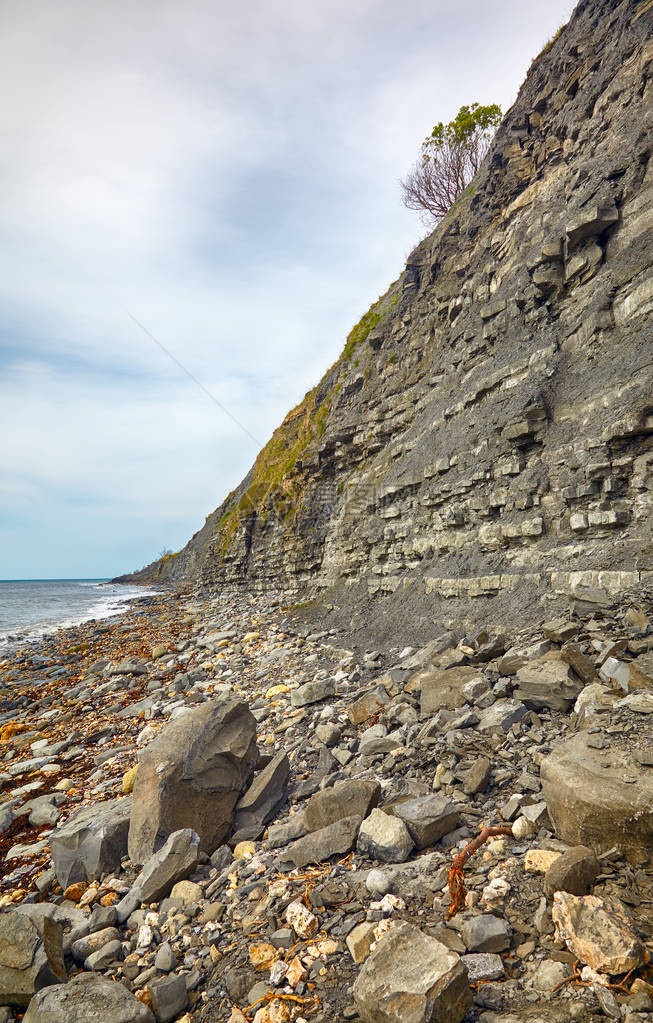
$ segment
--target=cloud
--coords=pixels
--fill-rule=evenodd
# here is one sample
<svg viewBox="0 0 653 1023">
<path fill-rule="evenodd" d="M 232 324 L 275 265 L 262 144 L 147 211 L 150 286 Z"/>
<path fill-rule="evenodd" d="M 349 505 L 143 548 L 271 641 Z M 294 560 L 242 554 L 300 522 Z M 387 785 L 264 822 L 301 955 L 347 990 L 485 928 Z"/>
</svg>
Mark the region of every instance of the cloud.
<svg viewBox="0 0 653 1023">
<path fill-rule="evenodd" d="M 255 453 L 251 443 L 123 313 L 127 308 L 262 441 L 338 355 L 349 327 L 397 274 L 422 228 L 400 205 L 398 184 L 432 123 L 473 99 L 511 103 L 532 57 L 572 9 L 569 0 L 498 0 L 491 7 L 474 0 L 419 0 L 401 13 L 390 0 L 336 0 L 328 5 L 258 0 L 239 6 L 215 0 L 116 2 L 9 0 L 0 13 L 0 51 L 5 83 L 0 122 L 4 142 L 0 163 L 0 576 L 66 575 L 115 573 L 150 559 L 163 544 L 178 548 L 248 469 Z"/>
</svg>

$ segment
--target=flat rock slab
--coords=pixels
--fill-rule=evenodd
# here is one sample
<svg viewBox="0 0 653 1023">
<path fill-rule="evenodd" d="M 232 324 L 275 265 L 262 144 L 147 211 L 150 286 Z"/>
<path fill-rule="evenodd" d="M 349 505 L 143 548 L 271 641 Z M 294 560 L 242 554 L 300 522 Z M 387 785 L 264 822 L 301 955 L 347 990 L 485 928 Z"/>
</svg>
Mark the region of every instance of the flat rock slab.
<svg viewBox="0 0 653 1023">
<path fill-rule="evenodd" d="M 285 863 L 291 863 L 297 868 L 302 867 L 310 863 L 324 861 L 335 855 L 344 855 L 350 851 L 356 843 L 362 819 L 359 815 L 343 818 L 324 828 L 314 832 L 291 843 L 280 855 L 280 862 Z"/>
<path fill-rule="evenodd" d="M 644 960 L 644 949 L 624 908 L 616 899 L 591 896 L 576 897 L 566 892 L 555 892 L 552 913 L 557 938 L 563 940 L 578 959 L 600 973 L 615 975 L 637 968 Z"/>
<path fill-rule="evenodd" d="M 409 800 L 398 805 L 393 808 L 393 814 L 405 824 L 416 848 L 420 850 L 432 845 L 457 827 L 459 819 L 459 809 L 445 797 L 437 794 Z"/>
<path fill-rule="evenodd" d="M 57 879 L 64 890 L 71 884 L 90 881 L 118 868 L 122 859 L 126 854 L 132 804 L 131 798 L 120 797 L 82 809 L 76 813 L 63 825 L 55 830 L 50 837 L 51 854 Z"/>
<path fill-rule="evenodd" d="M 542 762 L 541 771 L 543 794 L 551 820 L 559 837 L 571 845 L 585 845 L 600 853 L 614 846 L 647 856 L 653 843 L 653 772 L 644 768 L 630 755 L 610 746 L 604 750 L 593 749 L 590 743 L 593 737 L 582 731 L 562 743 Z M 624 777 L 633 778 L 633 783 L 624 783 Z"/>
<path fill-rule="evenodd" d="M 141 753 L 133 793 L 133 803 L 128 842 L 129 855 L 133 863 L 142 864 L 176 831 L 190 828 L 199 835 L 202 851 L 210 854 L 222 843 L 230 831 L 236 802 L 249 782 L 258 759 L 255 719 L 244 700 L 215 699 L 181 715 L 167 724 L 161 732 Z"/>
<path fill-rule="evenodd" d="M 137 878 L 130 894 L 135 896 L 143 903 L 158 901 L 166 895 L 178 881 L 185 879 L 194 869 L 199 860 L 199 836 L 191 829 L 183 829 L 170 835 L 165 845 L 148 859 Z"/>
<path fill-rule="evenodd" d="M 123 985 L 92 974 L 79 974 L 66 984 L 47 988 L 33 998 L 23 1019 L 23 1023 L 88 1023 L 155 1023 L 155 1018 L 149 1008 L 129 993 Z"/>
<path fill-rule="evenodd" d="M 467 973 L 458 955 L 433 938 L 406 922 L 394 926 L 381 938 L 361 969 L 354 985 L 354 1000 L 363 1023 L 460 1023 L 473 1003 Z"/>
<path fill-rule="evenodd" d="M 308 682 L 291 691 L 291 706 L 300 708 L 311 705 L 334 696 L 335 694 L 335 683 L 333 679 L 327 679 Z"/>
<path fill-rule="evenodd" d="M 304 818 L 307 829 L 312 832 L 322 829 L 342 818 L 356 816 L 365 818 L 378 803 L 381 795 L 381 786 L 376 780 L 354 779 L 338 782 L 332 786 L 317 792 L 307 801 Z"/>
<path fill-rule="evenodd" d="M 276 813 L 286 800 L 290 767 L 287 754 L 281 751 L 260 771 L 256 774 L 252 783 L 237 804 L 235 827 L 240 828 L 257 824 L 266 824 Z"/>
<path fill-rule="evenodd" d="M 518 687 L 514 695 L 532 709 L 538 710 L 548 708 L 564 712 L 568 711 L 581 691 L 583 684 L 569 665 L 558 653 L 551 653 L 526 664 L 517 671 Z"/>
<path fill-rule="evenodd" d="M 479 676 L 481 670 L 477 667 L 458 666 L 447 669 L 441 669 L 421 672 L 411 681 L 419 682 L 421 689 L 420 712 L 423 717 L 431 716 L 441 709 L 455 710 L 465 705 L 466 699 L 462 689 L 465 684 Z"/>
</svg>

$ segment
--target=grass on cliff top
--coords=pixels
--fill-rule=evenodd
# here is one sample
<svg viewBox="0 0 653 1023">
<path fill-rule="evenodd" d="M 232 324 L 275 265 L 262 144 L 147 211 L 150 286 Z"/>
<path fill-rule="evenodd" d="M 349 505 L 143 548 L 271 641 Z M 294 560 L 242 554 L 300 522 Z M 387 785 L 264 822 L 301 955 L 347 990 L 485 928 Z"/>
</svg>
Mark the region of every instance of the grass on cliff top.
<svg viewBox="0 0 653 1023">
<path fill-rule="evenodd" d="M 217 534 L 221 551 L 225 553 L 241 521 L 252 511 L 261 513 L 273 492 L 278 495 L 279 503 L 291 512 L 297 496 L 291 477 L 298 460 L 311 442 L 322 436 L 333 400 L 342 385 L 336 381 L 318 403 L 318 387 L 313 388 L 285 418 L 257 457 L 252 470 L 253 478 L 244 495 L 221 516 L 217 526 Z M 350 332 L 340 357 L 327 373 L 327 377 L 349 361 L 355 349 L 365 341 L 371 332 L 399 301 L 399 292 L 394 281 L 388 290 L 375 302 Z"/>
</svg>

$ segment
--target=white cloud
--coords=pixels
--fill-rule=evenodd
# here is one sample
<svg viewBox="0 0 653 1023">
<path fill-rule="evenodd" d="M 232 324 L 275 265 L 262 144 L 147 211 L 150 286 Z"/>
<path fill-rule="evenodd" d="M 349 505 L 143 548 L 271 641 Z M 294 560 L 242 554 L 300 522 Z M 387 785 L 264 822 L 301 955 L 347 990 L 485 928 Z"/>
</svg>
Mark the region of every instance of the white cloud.
<svg viewBox="0 0 653 1023">
<path fill-rule="evenodd" d="M 0 309 L 0 529 L 0 575 L 70 574 L 67 558 L 89 574 L 127 569 L 127 557 L 144 562 L 162 545 L 179 546 L 247 470 L 255 454 L 250 442 L 123 313 L 124 305 L 262 441 L 337 355 L 349 327 L 396 275 L 422 227 L 400 206 L 398 184 L 431 124 L 471 100 L 511 102 L 532 56 L 571 11 L 571 0 L 500 0 L 489 6 L 476 0 L 420 0 L 400 12 L 389 0 L 336 0 L 328 4 L 255 0 L 240 6 L 212 0 L 87 3 L 83 0 L 10 0 L 0 12 L 0 55 L 6 84 L 0 108 Z"/>
</svg>

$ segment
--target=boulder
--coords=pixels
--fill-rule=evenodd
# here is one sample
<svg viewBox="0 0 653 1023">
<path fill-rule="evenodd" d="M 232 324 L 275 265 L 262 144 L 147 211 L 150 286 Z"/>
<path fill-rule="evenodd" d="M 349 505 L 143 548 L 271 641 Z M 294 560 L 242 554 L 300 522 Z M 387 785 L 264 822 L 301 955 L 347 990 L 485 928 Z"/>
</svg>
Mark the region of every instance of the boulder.
<svg viewBox="0 0 653 1023">
<path fill-rule="evenodd" d="M 99 1023 L 155 1023 L 155 1018 L 149 1008 L 136 998 L 121 984 L 92 973 L 81 973 L 72 978 L 67 984 L 47 988 L 34 996 L 23 1019 L 24 1023 Z"/>
<path fill-rule="evenodd" d="M 545 708 L 566 712 L 571 708 L 582 688 L 583 684 L 559 654 L 548 654 L 524 665 L 517 672 L 518 687 L 515 691 L 514 696 L 523 702 L 528 708 L 537 710 Z"/>
<path fill-rule="evenodd" d="M 622 752 L 614 746 L 605 751 L 593 748 L 590 744 L 592 737 L 585 732 L 580 732 L 560 744 L 542 763 L 540 770 L 544 797 L 550 817 L 559 838 L 571 845 L 586 845 L 598 853 L 619 845 L 624 851 L 647 856 L 653 842 L 653 774 L 640 766 L 628 752 Z M 624 784 L 624 777 L 633 778 L 633 783 Z"/>
<path fill-rule="evenodd" d="M 558 891 L 554 896 L 552 915 L 556 928 L 556 938 L 564 942 L 577 958 L 597 972 L 617 975 L 637 968 L 644 961 L 645 951 L 629 918 L 620 902 L 612 898 L 600 898 L 592 895 L 577 897 L 566 892 Z"/>
<path fill-rule="evenodd" d="M 408 923 L 402 923 L 394 926 L 380 939 L 362 967 L 354 985 L 354 1000 L 363 1023 L 460 1023 L 472 1004 L 467 972 L 458 955 L 439 942 Z"/>
<path fill-rule="evenodd" d="M 235 828 L 239 829 L 257 824 L 263 825 L 273 818 L 286 799 L 290 766 L 287 754 L 281 751 L 260 771 L 255 776 L 253 781 L 236 806 Z"/>
<path fill-rule="evenodd" d="M 200 847 L 199 836 L 190 829 L 182 829 L 172 834 L 163 846 L 147 860 L 136 880 L 130 894 L 138 898 L 140 902 L 146 903 L 158 901 L 166 895 L 178 881 L 185 879 L 195 868 L 198 862 Z"/>
<path fill-rule="evenodd" d="M 121 797 L 81 809 L 53 832 L 49 839 L 53 864 L 58 882 L 64 890 L 71 884 L 79 882 L 88 882 L 116 869 L 127 852 L 127 842 L 132 804 L 131 799 Z"/>
<path fill-rule="evenodd" d="M 465 794 L 470 795 L 485 792 L 490 780 L 492 771 L 492 766 L 490 760 L 484 756 L 479 756 L 473 763 L 465 777 L 463 786 Z"/>
<path fill-rule="evenodd" d="M 551 899 L 556 891 L 564 891 L 577 896 L 585 895 L 591 887 L 599 873 L 600 869 L 599 861 L 593 851 L 583 846 L 577 846 L 569 849 L 565 852 L 549 867 L 544 877 L 544 886 L 547 894 Z"/>
<path fill-rule="evenodd" d="M 398 805 L 393 808 L 393 814 L 405 824 L 416 848 L 420 850 L 432 845 L 445 835 L 457 827 L 459 819 L 459 812 L 456 806 L 444 796 L 437 794 L 409 800 Z"/>
<path fill-rule="evenodd" d="M 344 855 L 350 851 L 356 843 L 362 821 L 361 816 L 351 816 L 339 820 L 328 826 L 303 837 L 291 843 L 281 854 L 280 859 L 281 863 L 292 863 L 296 869 L 314 862 L 321 862 L 328 859 L 334 855 Z"/>
<path fill-rule="evenodd" d="M 339 782 L 312 795 L 306 806 L 304 818 L 307 829 L 312 832 L 322 829 L 342 818 L 356 816 L 364 819 L 378 803 L 381 793 L 381 785 L 376 780 L 354 779 Z"/>
<path fill-rule="evenodd" d="M 463 706 L 466 701 L 462 688 L 466 683 L 479 676 L 479 667 L 458 666 L 442 670 L 442 669 L 420 672 L 415 681 L 419 681 L 421 688 L 420 710 L 422 717 L 428 717 L 443 709 L 454 710 Z"/>
<path fill-rule="evenodd" d="M 385 862 L 404 862 L 409 856 L 414 844 L 406 825 L 400 819 L 389 815 L 378 809 L 374 809 L 368 818 L 363 821 L 359 832 L 357 846 L 358 851 L 370 857 Z"/>
<path fill-rule="evenodd" d="M 133 793 L 133 803 L 128 842 L 129 855 L 134 863 L 142 864 L 160 847 L 173 832 L 190 828 L 198 834 L 202 851 L 210 854 L 227 836 L 231 827 L 234 809 L 241 792 L 249 782 L 258 758 L 256 739 L 256 722 L 246 703 L 231 699 L 215 699 L 172 720 L 141 753 Z"/>
<path fill-rule="evenodd" d="M 0 913 L 0 1005 L 27 1006 L 32 996 L 42 988 L 65 981 L 66 973 L 63 961 L 63 927 L 47 915 L 35 921 L 26 915 L 10 910 Z"/>
</svg>

